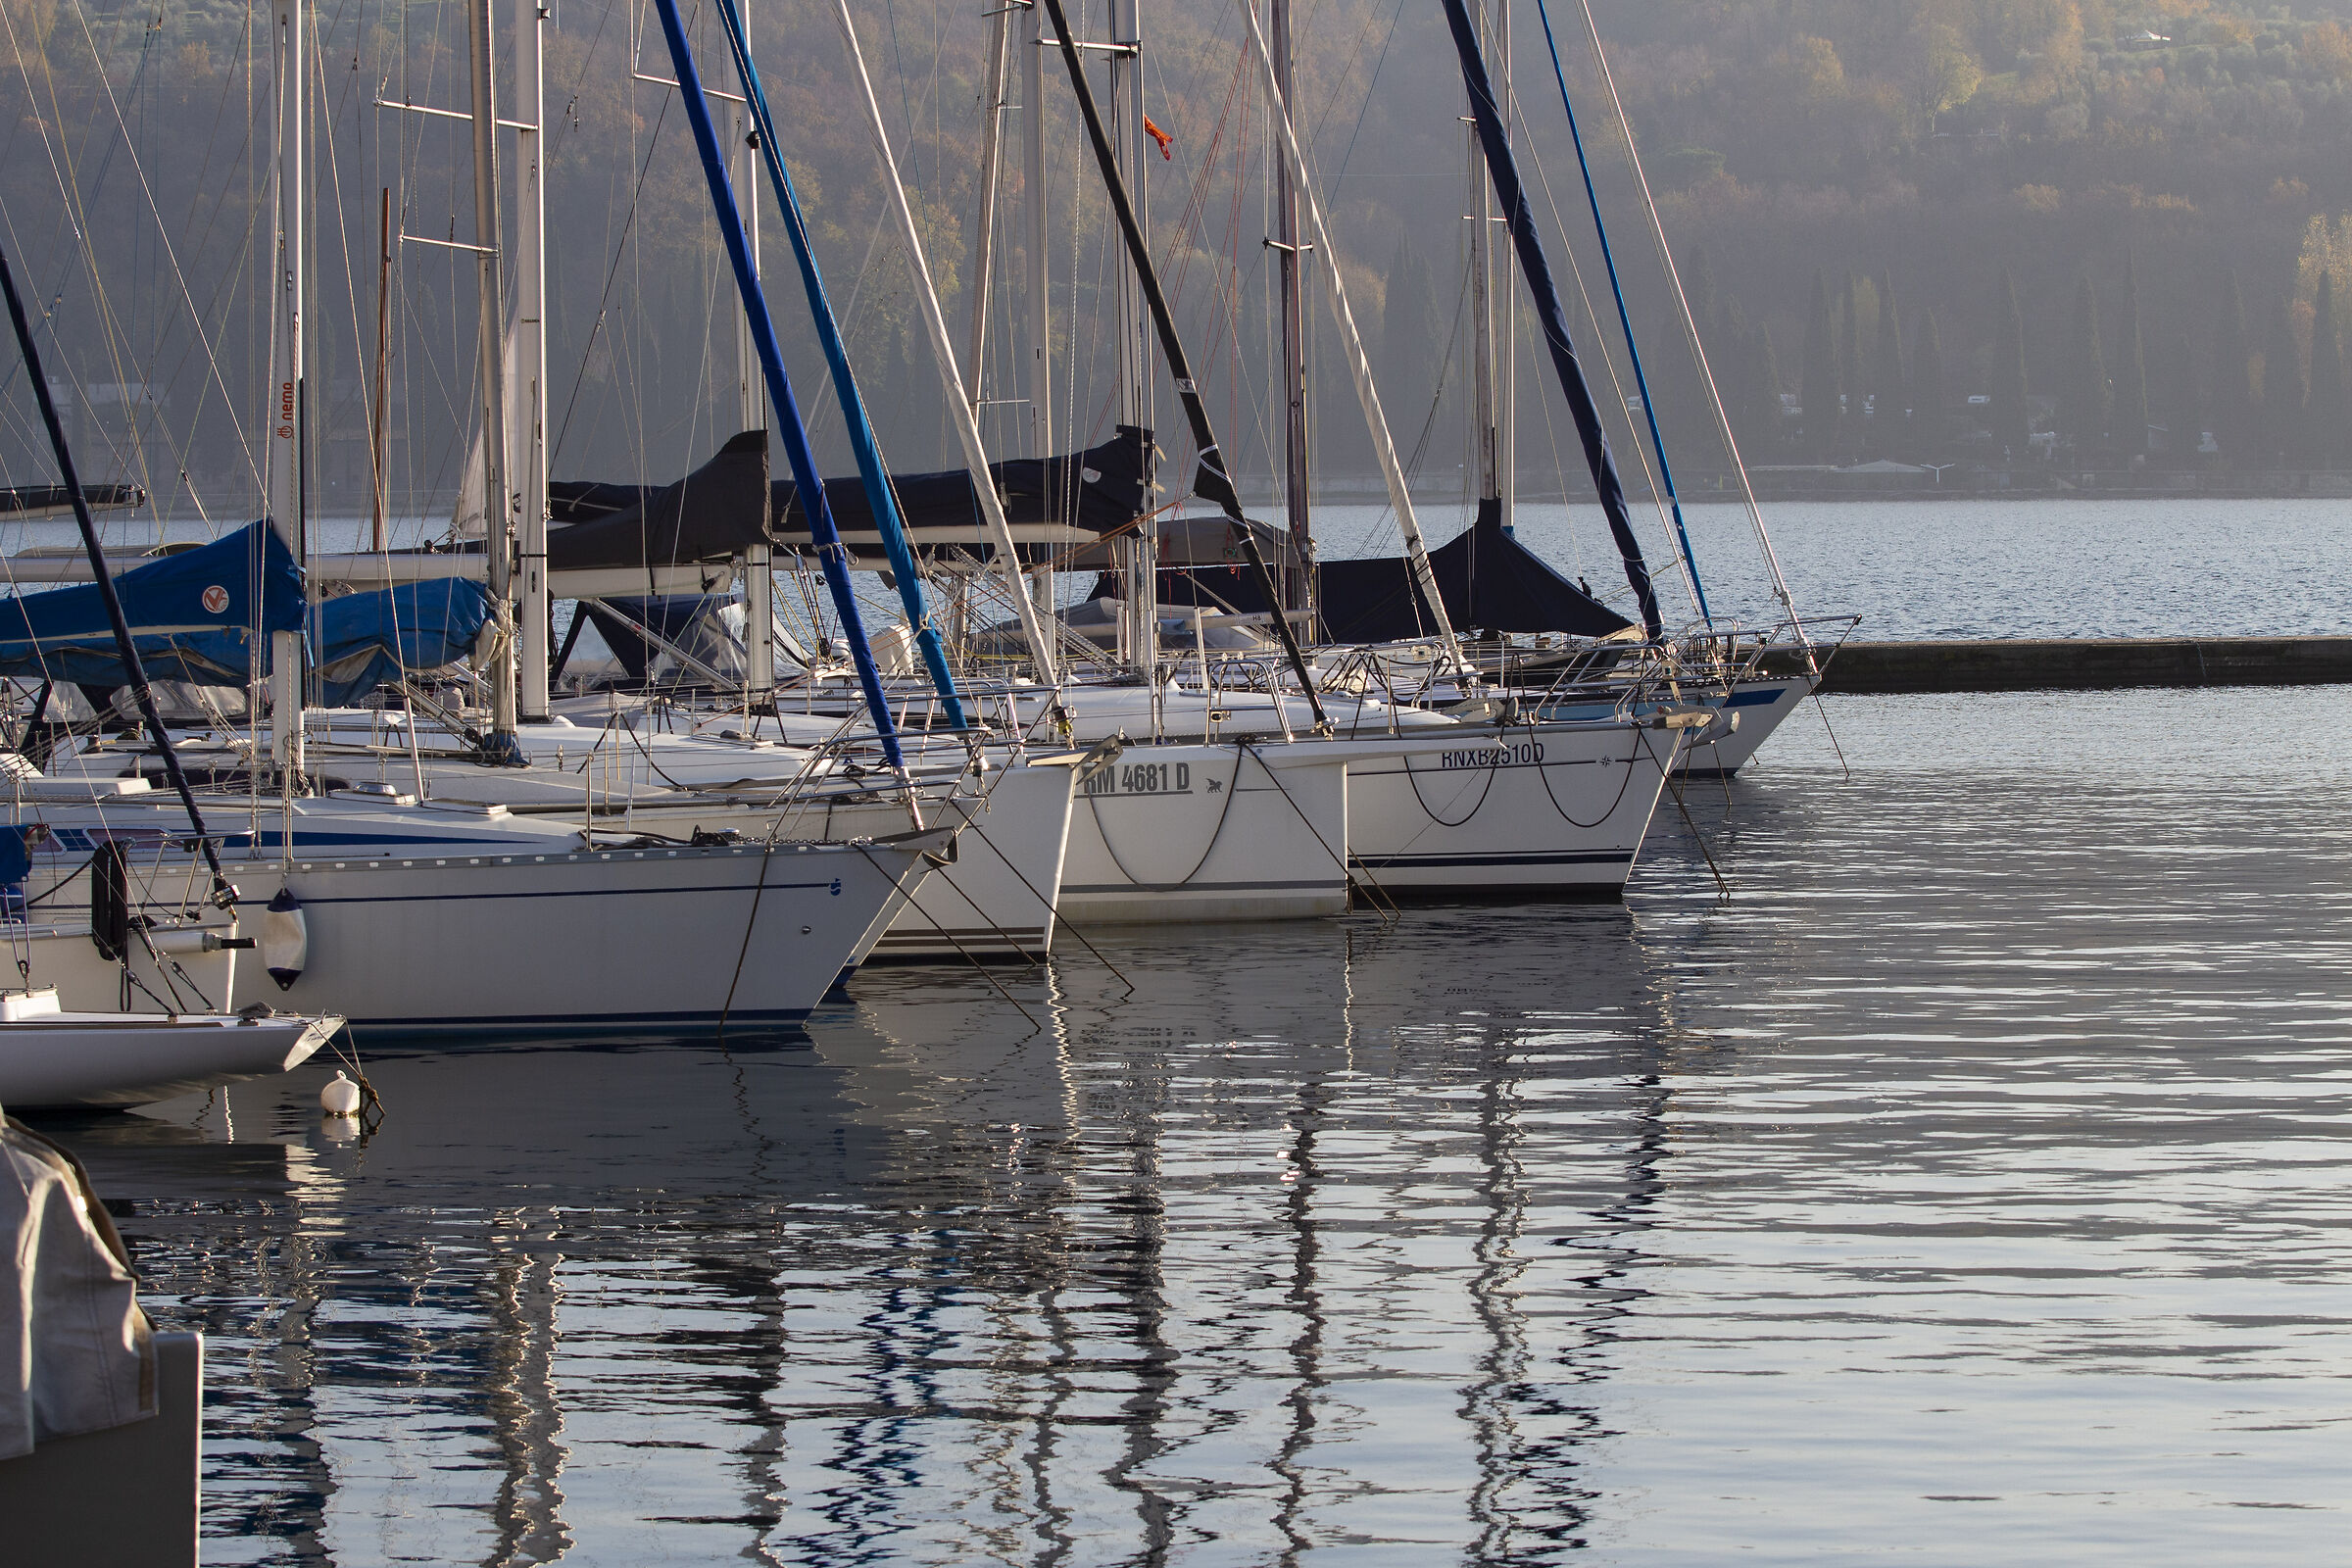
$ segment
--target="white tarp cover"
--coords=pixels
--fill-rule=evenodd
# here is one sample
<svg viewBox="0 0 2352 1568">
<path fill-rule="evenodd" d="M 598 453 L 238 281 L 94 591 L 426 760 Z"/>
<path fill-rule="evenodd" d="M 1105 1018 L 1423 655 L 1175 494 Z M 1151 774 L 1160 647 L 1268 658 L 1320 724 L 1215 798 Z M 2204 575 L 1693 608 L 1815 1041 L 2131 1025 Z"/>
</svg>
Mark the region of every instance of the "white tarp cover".
<svg viewBox="0 0 2352 1568">
<path fill-rule="evenodd" d="M 0 1121 L 0 1229 L 11 1245 L 12 1279 L 0 1302 L 0 1459 L 15 1458 L 55 1438 L 118 1427 L 155 1414 L 157 1408 L 151 1328 L 134 1298 L 134 1283 L 118 1235 L 73 1156 L 14 1121 Z"/>
</svg>

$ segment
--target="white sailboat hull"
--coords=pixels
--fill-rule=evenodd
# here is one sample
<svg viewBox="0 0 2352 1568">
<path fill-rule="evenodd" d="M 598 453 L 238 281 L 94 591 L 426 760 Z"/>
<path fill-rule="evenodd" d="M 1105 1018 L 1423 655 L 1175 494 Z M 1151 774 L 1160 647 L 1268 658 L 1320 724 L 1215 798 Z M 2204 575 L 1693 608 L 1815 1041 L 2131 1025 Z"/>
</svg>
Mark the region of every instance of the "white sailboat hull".
<svg viewBox="0 0 2352 1568">
<path fill-rule="evenodd" d="M 1688 744 L 1676 766 L 1676 772 L 1695 776 L 1730 776 L 1751 760 L 1769 736 L 1799 707 L 1815 686 L 1809 676 L 1764 679 L 1739 679 L 1728 694 L 1686 691 L 1686 702 L 1714 708 L 1722 717 Z M 1543 704 L 1536 715 L 1545 723 L 1601 721 L 1625 716 L 1620 701 L 1575 700 Z M 1636 704 L 1634 713 L 1642 715 L 1674 706 L 1662 703 Z"/>
<path fill-rule="evenodd" d="M 878 940 L 901 883 L 912 884 L 926 867 L 919 853 L 901 845 L 664 848 L 554 855 L 344 862 L 297 861 L 281 877 L 302 904 L 309 934 L 308 963 L 298 980 L 282 990 L 264 973 L 260 953 L 239 954 L 238 992 L 299 1008 L 332 1005 L 358 1027 L 406 1035 L 649 1035 L 787 1026 L 800 1022 Z M 266 901 L 282 879 L 258 869 L 233 872 L 247 898 Z"/>
<path fill-rule="evenodd" d="M 1349 765 L 1348 785 L 1348 858 L 1361 879 L 1393 897 L 1530 895 L 1616 897 L 1631 873 L 1683 732 L 1652 722 L 1483 728 L 1451 736 L 1394 740 Z"/>
<path fill-rule="evenodd" d="M 0 1024 L 0 1103 L 9 1109 L 130 1107 L 290 1069 L 304 1062 L 344 1025 L 342 1018 L 290 1016 L 247 1019 L 231 1014 L 176 1016 L 73 1012 Z"/>
<path fill-rule="evenodd" d="M 1737 683 L 1723 710 L 1738 718 L 1737 727 L 1711 729 L 1688 750 L 1680 770 L 1694 776 L 1731 776 L 1753 758 L 1762 745 L 1786 719 L 1794 713 L 1816 685 L 1808 675 L 1770 680 L 1746 680 Z"/>
<path fill-rule="evenodd" d="M 936 868 L 900 901 L 869 956 L 884 960 L 1040 959 L 1051 951 L 1073 803 L 1073 769 L 1062 762 L 1018 765 L 1000 772 L 985 797 L 959 796 L 942 804 L 941 821 L 962 821 L 955 862 Z"/>
<path fill-rule="evenodd" d="M 1080 783 L 1069 819 L 1060 906 L 1064 918 L 1082 930 L 1092 924 L 1170 923 L 1307 917 L 1345 912 L 1350 892 L 1345 853 L 1348 793 L 1347 754 L 1342 742 L 1131 747 Z"/>
</svg>

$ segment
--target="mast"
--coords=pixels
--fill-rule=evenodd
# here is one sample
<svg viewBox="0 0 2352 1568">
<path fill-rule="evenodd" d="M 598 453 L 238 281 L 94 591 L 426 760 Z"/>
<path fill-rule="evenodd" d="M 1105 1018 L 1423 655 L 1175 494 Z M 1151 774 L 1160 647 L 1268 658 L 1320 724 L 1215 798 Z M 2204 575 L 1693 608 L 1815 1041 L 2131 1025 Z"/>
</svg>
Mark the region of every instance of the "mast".
<svg viewBox="0 0 2352 1568">
<path fill-rule="evenodd" d="M 856 67 L 871 132 L 890 181 L 892 205 L 909 260 L 933 356 L 987 536 L 1004 565 L 1038 680 L 1051 685 L 1056 680 L 1054 647 L 1038 606 L 1024 589 L 1017 551 L 994 477 L 988 466 L 976 418 L 976 404 L 965 396 L 945 318 L 863 57 L 851 14 L 843 2 L 836 13 Z M 754 95 L 764 118 L 764 95 Z"/>
<path fill-rule="evenodd" d="M 520 760 L 516 737 L 516 695 L 512 596 L 514 498 L 509 490 L 499 242 L 500 227 L 496 139 L 497 121 L 492 49 L 492 0 L 469 0 L 468 13 L 476 227 L 473 246 L 477 263 L 477 375 L 480 382 L 485 546 L 487 584 L 493 617 L 489 665 L 493 724 L 486 748 L 495 761 Z"/>
<path fill-rule="evenodd" d="M 756 710 L 772 703 L 775 684 L 775 657 L 772 548 L 764 539 L 747 544 L 743 552 L 746 654 L 745 698 L 748 709 Z M 736 189 L 743 192 L 742 213 L 747 246 L 756 275 L 761 267 L 758 172 L 760 150 L 749 83 L 732 117 L 734 136 L 731 177 Z M 767 410 L 758 354 L 746 314 L 736 313 L 737 430 L 762 429 L 767 425 Z M 738 15 L 748 56 L 748 0 L 741 0 Z"/>
<path fill-rule="evenodd" d="M 1442 599 L 1403 472 L 1388 425 L 1319 202 L 1275 72 L 1275 60 L 1257 24 L 1250 0 L 1238 0 L 1250 41 L 1268 82 L 1277 135 L 1311 225 L 1314 246 L 1323 263 L 1316 270 L 1341 332 L 1342 345 L 1399 525 L 1403 533 L 1413 577 L 1432 614 L 1445 655 L 1455 669 L 1468 668 Z"/>
<path fill-rule="evenodd" d="M 1044 154 L 1044 39 L 1039 0 L 1030 0 L 1023 21 L 1023 197 L 1028 229 L 1026 263 L 1029 450 L 1037 459 L 1049 459 L 1054 452 L 1050 321 L 1049 221 Z"/>
<path fill-rule="evenodd" d="M 938 631 L 929 614 L 922 570 L 909 543 L 890 476 L 885 469 L 862 396 L 851 368 L 836 314 L 831 307 L 807 230 L 804 216 L 781 156 L 767 100 L 749 47 L 748 32 L 736 0 L 718 0 L 717 10 L 744 90 L 745 108 L 753 122 L 755 144 L 773 185 L 815 327 L 860 474 L 861 483 L 883 541 L 906 622 L 951 728 L 964 730 L 968 724 Z M 909 260 L 920 267 L 919 244 Z M 903 196 L 893 165 L 893 188 Z"/>
<path fill-rule="evenodd" d="M 1508 253 L 1494 255 L 1490 247 L 1494 348 L 1494 352 L 1495 494 L 1499 521 L 1507 527 L 1515 520 L 1516 486 L 1515 467 L 1516 404 L 1515 349 L 1519 291 L 1514 285 Z M 1512 81 L 1511 0 L 1496 0 L 1496 20 L 1494 36 L 1499 60 L 1500 104 L 1506 144 L 1514 137 L 1516 118 Z"/>
<path fill-rule="evenodd" d="M 1491 179 L 1513 240 L 1519 270 L 1531 294 L 1552 362 L 1648 636 L 1659 639 L 1663 632 L 1655 592 L 1629 515 L 1623 485 L 1574 346 L 1509 144 L 1503 135 L 1496 100 L 1464 0 L 1443 0 Z"/>
<path fill-rule="evenodd" d="M 304 153 L 308 74 L 302 0 L 275 0 L 272 28 L 275 152 L 270 368 L 271 396 L 265 460 L 265 510 L 271 527 L 297 562 L 306 561 L 307 435 L 306 349 L 303 315 L 306 169 Z M 273 632 L 270 637 L 271 761 L 285 779 L 299 776 L 303 768 L 304 639 L 299 632 Z"/>
<path fill-rule="evenodd" d="M 895 720 L 884 693 L 848 570 L 848 552 L 841 540 L 786 369 L 727 175 L 725 163 L 676 0 L 657 0 L 681 100 L 691 125 L 716 218 L 758 350 L 767 389 L 814 546 L 858 673 L 861 691 L 890 767 L 905 779 L 906 765 Z"/>
<path fill-rule="evenodd" d="M 1468 258 L 1473 333 L 1472 430 L 1481 509 L 1499 498 L 1494 423 L 1491 241 L 1493 212 L 1477 126 L 1473 119 L 1467 135 L 1467 161 L 1470 235 Z"/>
<path fill-rule="evenodd" d="M 1288 156 L 1277 158 L 1274 214 L 1276 233 L 1271 242 L 1277 258 L 1281 321 L 1282 391 L 1285 410 L 1285 516 L 1301 568 L 1292 608 L 1314 609 L 1314 560 L 1309 512 L 1310 462 L 1305 351 L 1306 317 L 1302 299 L 1301 270 L 1305 259 L 1300 245 L 1298 196 Z M 1283 115 L 1293 94 L 1291 0 L 1270 0 L 1271 76 L 1276 115 Z"/>
<path fill-rule="evenodd" d="M 1061 0 L 1042 0 L 1054 24 L 1058 45 L 1132 267 L 1138 277 L 1161 352 L 1180 399 L 1200 458 L 1193 488 L 1221 509 L 1233 526 L 1266 602 L 1273 608 L 1272 626 L 1314 715 L 1316 731 L 1328 734 L 1331 728 L 1313 679 L 1283 612 L 1278 589 L 1266 565 L 1252 525 L 1245 516 L 1167 302 L 1084 70 Z"/>
<path fill-rule="evenodd" d="M 965 400 L 977 408 L 981 398 L 995 260 L 995 233 L 1002 169 L 1002 148 L 1007 52 L 1014 5 L 999 4 L 990 14 L 990 54 L 982 85 L 982 144 L 979 203 L 975 223 L 974 263 L 971 274 L 971 310 L 963 386 Z M 1009 572 L 1017 587 L 1018 567 Z"/>
<path fill-rule="evenodd" d="M 1149 207 L 1140 52 L 1140 0 L 1109 0 L 1110 39 L 1105 50 L 1109 64 L 1111 136 L 1138 226 L 1148 231 Z M 1147 518 L 1142 527 L 1128 532 L 1112 545 L 1121 582 L 1122 626 L 1121 649 L 1128 667 L 1149 673 L 1157 663 L 1156 518 Z M 1118 378 L 1121 423 L 1141 428 L 1151 427 L 1150 322 L 1137 276 L 1131 268 L 1116 273 L 1118 316 Z"/>
<path fill-rule="evenodd" d="M 543 318 L 545 275 L 544 231 L 542 30 L 547 15 L 541 0 L 514 0 L 515 103 L 510 122 L 516 129 L 517 228 L 516 245 L 517 291 L 514 351 L 515 434 L 511 447 L 519 496 L 519 676 L 516 695 L 517 717 L 524 722 L 544 722 L 550 714 L 551 603 L 547 572 L 548 490 L 545 391 L 546 358 Z"/>
</svg>

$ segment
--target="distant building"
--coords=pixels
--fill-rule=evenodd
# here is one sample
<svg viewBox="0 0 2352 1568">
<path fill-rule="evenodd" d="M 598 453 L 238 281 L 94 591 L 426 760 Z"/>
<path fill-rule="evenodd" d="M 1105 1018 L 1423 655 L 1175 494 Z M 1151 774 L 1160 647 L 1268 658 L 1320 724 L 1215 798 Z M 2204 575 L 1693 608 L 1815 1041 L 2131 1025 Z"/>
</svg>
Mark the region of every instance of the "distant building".
<svg viewBox="0 0 2352 1568">
<path fill-rule="evenodd" d="M 2173 42 L 2171 37 L 2143 28 L 2136 33 L 2120 39 L 2122 49 L 2129 51 L 2146 51 L 2170 47 Z"/>
</svg>

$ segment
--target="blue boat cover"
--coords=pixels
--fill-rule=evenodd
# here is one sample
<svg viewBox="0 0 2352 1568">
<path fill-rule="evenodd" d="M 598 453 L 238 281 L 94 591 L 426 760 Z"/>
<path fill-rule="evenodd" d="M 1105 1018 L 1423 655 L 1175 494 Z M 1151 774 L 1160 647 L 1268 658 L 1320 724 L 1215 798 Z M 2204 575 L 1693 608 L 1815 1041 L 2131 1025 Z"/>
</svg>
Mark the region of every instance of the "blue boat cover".
<svg viewBox="0 0 2352 1568">
<path fill-rule="evenodd" d="M 116 575 L 116 587 L 148 678 L 235 688 L 271 669 L 268 633 L 302 629 L 305 617 L 302 574 L 280 538 L 261 521 L 208 544 L 156 560 Z M 329 703 L 346 704 L 409 670 L 434 669 L 466 657 L 489 614 L 489 599 L 480 583 L 455 578 L 428 580 L 329 600 L 317 608 L 309 629 L 314 662 Z M 0 673 L 106 690 L 127 682 L 97 585 L 88 583 L 0 601 Z"/>
<path fill-rule="evenodd" d="M 324 699 L 331 707 L 351 704 L 382 685 L 398 683 L 404 671 L 429 671 L 466 659 L 490 615 L 490 598 L 484 586 L 468 579 L 441 577 L 329 599 L 317 608 L 311 635 L 315 668 L 321 681 Z"/>
<path fill-rule="evenodd" d="M 283 543 L 266 523 L 257 522 L 209 544 L 150 562 L 116 575 L 116 588 L 149 678 L 243 687 L 251 676 L 257 632 L 263 634 L 258 656 L 267 666 L 267 633 L 301 628 L 303 616 L 302 575 Z M 108 688 L 127 683 L 98 585 L 88 583 L 0 601 L 0 674 Z"/>
</svg>

